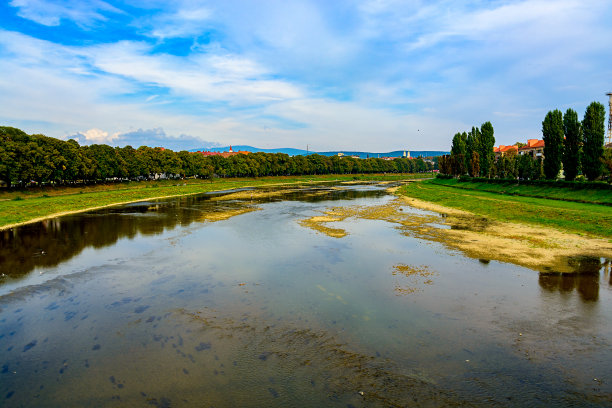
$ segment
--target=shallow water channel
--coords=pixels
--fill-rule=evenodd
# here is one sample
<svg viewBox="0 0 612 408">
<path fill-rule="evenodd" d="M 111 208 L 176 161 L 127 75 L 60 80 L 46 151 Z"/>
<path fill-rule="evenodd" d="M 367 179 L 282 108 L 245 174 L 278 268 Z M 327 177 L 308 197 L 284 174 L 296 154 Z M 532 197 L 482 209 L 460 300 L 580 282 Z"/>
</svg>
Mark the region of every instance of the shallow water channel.
<svg viewBox="0 0 612 408">
<path fill-rule="evenodd" d="M 299 222 L 333 207 L 381 205 L 395 199 L 379 185 L 295 187 L 280 195 L 255 194 L 253 198 L 219 200 L 219 193 L 140 203 L 54 219 L 0 233 L 0 407 L 129 406 L 210 407 L 593 406 L 612 406 L 612 284 L 609 265 L 598 259 L 578 260 L 585 265 L 576 275 L 546 274 L 508 264 L 469 258 L 441 243 L 414 237 L 387 221 L 349 218 L 336 224 L 349 234 L 339 239 L 306 227 Z M 405 206 L 402 211 L 416 216 L 428 213 Z"/>
</svg>

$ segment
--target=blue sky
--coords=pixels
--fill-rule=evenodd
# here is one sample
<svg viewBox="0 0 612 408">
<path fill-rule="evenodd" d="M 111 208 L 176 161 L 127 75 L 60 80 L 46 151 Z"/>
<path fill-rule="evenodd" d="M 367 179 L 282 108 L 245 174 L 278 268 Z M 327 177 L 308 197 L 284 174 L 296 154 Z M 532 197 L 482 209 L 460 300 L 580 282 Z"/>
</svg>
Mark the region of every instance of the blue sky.
<svg viewBox="0 0 612 408">
<path fill-rule="evenodd" d="M 541 123 L 548 110 L 574 108 L 581 118 L 588 103 L 598 101 L 607 105 L 606 92 L 612 91 L 612 4 L 609 0 L 499 1 L 411 1 L 379 0 L 357 1 L 228 0 L 220 1 L 128 1 L 12 0 L 0 4 L 0 125 L 19 127 L 29 133 L 41 133 L 63 139 L 77 137 L 83 143 L 98 143 L 161 146 L 177 149 L 246 143 L 261 148 L 290 147 L 318 150 L 449 150 L 452 135 L 491 120 L 494 126 L 497 145 L 541 137 Z"/>
</svg>

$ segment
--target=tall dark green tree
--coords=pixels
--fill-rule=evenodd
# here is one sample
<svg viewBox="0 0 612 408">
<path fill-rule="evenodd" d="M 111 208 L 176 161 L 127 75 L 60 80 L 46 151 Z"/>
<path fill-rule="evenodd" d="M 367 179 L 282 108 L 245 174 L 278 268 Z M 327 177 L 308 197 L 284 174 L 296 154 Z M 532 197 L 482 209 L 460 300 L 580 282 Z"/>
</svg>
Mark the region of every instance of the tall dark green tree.
<svg viewBox="0 0 612 408">
<path fill-rule="evenodd" d="M 561 168 L 563 149 L 563 139 L 564 135 L 563 124 L 563 115 L 557 108 L 556 110 L 548 112 L 542 124 L 543 139 L 545 144 L 544 149 L 544 171 L 546 179 L 556 179 Z"/>
<path fill-rule="evenodd" d="M 589 180 L 595 180 L 602 174 L 603 168 L 603 161 L 602 163 L 605 128 L 605 110 L 603 105 L 597 102 L 592 102 L 587 108 L 582 122 L 583 136 L 583 147 L 582 166 L 583 172 Z"/>
<path fill-rule="evenodd" d="M 517 161 L 517 169 L 518 177 L 525 179 L 535 179 L 535 174 L 534 174 L 536 167 L 537 162 L 529 155 L 524 155 L 518 156 Z"/>
<path fill-rule="evenodd" d="M 494 159 L 494 154 L 493 150 L 495 144 L 494 131 L 493 127 L 491 123 L 487 121 L 481 125 L 480 150 L 479 152 L 480 156 L 480 172 L 482 176 L 487 177 L 491 177 L 491 171 Z"/>
<path fill-rule="evenodd" d="M 456 133 L 453 138 L 451 148 L 451 155 L 453 158 L 453 174 L 458 175 L 462 175 L 466 173 L 468 166 L 466 165 L 467 149 L 467 137 L 466 133 Z"/>
<path fill-rule="evenodd" d="M 577 113 L 571 109 L 567 109 L 563 117 L 563 127 L 565 138 L 563 152 L 563 167 L 566 180 L 573 181 L 579 172 L 580 166 L 580 154 L 582 138 L 582 131 L 580 122 L 579 122 Z"/>
<path fill-rule="evenodd" d="M 467 154 L 469 161 L 468 165 L 468 169 L 470 176 L 475 177 L 480 176 L 480 162 L 481 140 L 481 133 L 478 127 L 472 127 L 472 129 L 467 136 Z M 478 163 L 473 162 L 477 159 Z"/>
</svg>

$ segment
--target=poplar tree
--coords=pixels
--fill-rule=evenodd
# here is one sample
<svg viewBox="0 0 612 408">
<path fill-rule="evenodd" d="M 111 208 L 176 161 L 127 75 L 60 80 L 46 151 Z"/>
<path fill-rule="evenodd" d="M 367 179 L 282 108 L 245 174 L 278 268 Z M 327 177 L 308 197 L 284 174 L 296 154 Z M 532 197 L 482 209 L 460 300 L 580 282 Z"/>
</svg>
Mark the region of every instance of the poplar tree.
<svg viewBox="0 0 612 408">
<path fill-rule="evenodd" d="M 480 156 L 480 172 L 483 176 L 487 177 L 491 177 L 491 171 L 494 159 L 494 154 L 493 150 L 495 144 L 494 131 L 493 127 L 491 123 L 487 121 L 481 125 L 480 150 L 479 152 Z"/>
<path fill-rule="evenodd" d="M 582 138 L 582 131 L 580 122 L 579 122 L 577 113 L 571 109 L 567 109 L 563 117 L 563 127 L 565 138 L 563 153 L 563 167 L 566 181 L 573 181 L 578 174 L 580 167 L 580 150 Z"/>
<path fill-rule="evenodd" d="M 545 144 L 544 149 L 544 171 L 546 179 L 556 179 L 561 168 L 561 164 L 563 151 L 563 115 L 557 108 L 556 110 L 548 112 L 542 124 L 543 139 Z"/>
<path fill-rule="evenodd" d="M 467 168 L 466 163 L 467 137 L 465 133 L 456 133 L 452 140 L 451 151 L 451 155 L 453 158 L 454 167 L 452 172 L 456 175 L 461 175 L 465 174 Z"/>
<path fill-rule="evenodd" d="M 467 140 L 468 136 L 467 131 L 466 133 L 465 131 L 461 133 L 461 139 L 464 141 L 465 145 L 464 161 L 465 171 L 469 173 L 470 157 L 470 152 L 469 152 Z"/>
<path fill-rule="evenodd" d="M 481 139 L 481 135 L 480 130 L 476 127 L 472 127 L 472 129 L 467 136 L 467 151 L 466 151 L 469 162 L 468 169 L 470 176 L 474 177 L 478 177 L 480 174 L 480 161 Z M 478 160 L 478 164 L 476 166 L 473 160 Z M 478 169 L 478 171 L 474 171 L 474 169 Z"/>
<path fill-rule="evenodd" d="M 602 174 L 603 168 L 603 148 L 605 129 L 605 110 L 603 105 L 597 102 L 592 102 L 587 108 L 582 122 L 583 136 L 583 161 L 582 159 L 583 172 L 590 181 L 597 179 Z"/>
</svg>

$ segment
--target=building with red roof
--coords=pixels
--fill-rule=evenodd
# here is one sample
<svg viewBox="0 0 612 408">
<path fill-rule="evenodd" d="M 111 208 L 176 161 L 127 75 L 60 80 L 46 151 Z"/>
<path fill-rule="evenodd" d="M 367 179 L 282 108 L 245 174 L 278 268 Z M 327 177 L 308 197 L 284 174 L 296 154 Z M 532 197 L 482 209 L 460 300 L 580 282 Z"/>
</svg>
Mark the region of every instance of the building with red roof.
<svg viewBox="0 0 612 408">
<path fill-rule="evenodd" d="M 518 155 L 530 155 L 533 159 L 540 158 L 544 158 L 544 148 L 545 144 L 543 140 L 535 139 L 528 139 L 526 145 L 518 149 Z"/>
<path fill-rule="evenodd" d="M 502 157 L 503 156 L 511 152 L 519 153 L 518 152 L 519 148 L 515 145 L 509 146 L 501 145 L 498 147 L 494 147 L 494 153 L 496 158 Z"/>
<path fill-rule="evenodd" d="M 544 141 L 539 139 L 528 139 L 526 145 L 519 147 L 516 145 L 509 146 L 501 145 L 493 148 L 496 159 L 505 155 L 511 152 L 515 152 L 519 155 L 528 155 L 535 159 L 544 157 Z"/>
</svg>

